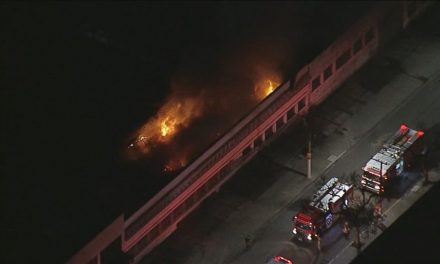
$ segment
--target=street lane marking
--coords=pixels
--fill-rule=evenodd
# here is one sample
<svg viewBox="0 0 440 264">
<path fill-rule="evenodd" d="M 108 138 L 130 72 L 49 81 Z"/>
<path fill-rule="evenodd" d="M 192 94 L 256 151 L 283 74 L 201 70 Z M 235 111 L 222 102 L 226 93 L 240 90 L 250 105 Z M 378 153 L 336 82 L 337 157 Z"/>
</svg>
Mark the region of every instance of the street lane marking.
<svg viewBox="0 0 440 264">
<path fill-rule="evenodd" d="M 348 151 L 346 150 L 345 150 L 337 156 L 333 155 L 329 156 L 329 158 L 327 160 L 331 161 L 330 162 L 324 170 L 324 171 L 326 170 L 332 165 L 339 159 Z"/>
<path fill-rule="evenodd" d="M 332 155 L 328 157 L 327 160 L 331 162 L 335 162 L 336 161 L 338 157 L 336 155 Z"/>
</svg>

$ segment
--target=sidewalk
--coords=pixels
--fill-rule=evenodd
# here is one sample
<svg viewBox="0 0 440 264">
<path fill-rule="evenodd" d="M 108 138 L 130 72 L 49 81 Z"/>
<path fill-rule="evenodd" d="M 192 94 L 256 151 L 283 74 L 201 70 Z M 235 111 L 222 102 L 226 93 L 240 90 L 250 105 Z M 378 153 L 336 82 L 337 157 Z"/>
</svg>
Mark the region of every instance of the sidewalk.
<svg viewBox="0 0 440 264">
<path fill-rule="evenodd" d="M 396 201 L 393 205 L 383 212 L 384 214 L 383 228 L 377 228 L 376 232 L 372 233 L 365 227 L 361 232 L 361 241 L 362 245 L 360 250 L 357 249 L 352 242 L 350 243 L 341 251 L 329 261 L 326 261 L 326 257 L 325 254 L 320 255 L 316 263 L 327 263 L 332 264 L 341 263 L 349 263 L 352 261 L 363 251 L 390 226 L 422 196 L 433 186 L 432 184 L 426 185 L 423 183 L 424 179 L 420 179 L 416 184 L 409 192 L 405 194 L 405 201 Z M 437 169 L 429 172 L 430 181 L 435 182 L 440 182 L 440 171 Z"/>
</svg>

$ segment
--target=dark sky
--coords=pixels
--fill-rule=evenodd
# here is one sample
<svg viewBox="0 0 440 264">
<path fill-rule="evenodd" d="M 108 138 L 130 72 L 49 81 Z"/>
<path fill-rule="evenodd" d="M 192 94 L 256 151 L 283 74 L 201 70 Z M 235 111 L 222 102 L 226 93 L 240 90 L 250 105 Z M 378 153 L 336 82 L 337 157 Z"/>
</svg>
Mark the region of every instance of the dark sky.
<svg viewBox="0 0 440 264">
<path fill-rule="evenodd" d="M 370 5 L 366 2 L 203 2 L 169 3 L 148 2 L 42 3 L 23 3 L 0 3 L 2 37 L 0 41 L 2 134 L 1 141 L 1 170 L 3 239 L 7 240 L 6 259 L 18 256 L 16 263 L 42 262 L 47 263 L 62 263 L 121 213 L 135 210 L 171 178 L 156 176 L 157 170 L 150 167 L 151 163 L 127 163 L 121 160 L 120 152 L 126 142 L 127 136 L 155 114 L 172 90 L 170 83 L 177 78 L 183 78 L 190 84 L 185 87 L 191 92 L 198 87 L 207 87 L 231 94 L 242 94 L 237 87 L 246 86 L 243 77 L 254 78 L 257 66 L 279 72 L 285 80 L 328 45 Z M 219 123 L 232 124 L 237 115 L 217 117 Z M 240 96 L 234 98 L 240 104 Z"/>
</svg>

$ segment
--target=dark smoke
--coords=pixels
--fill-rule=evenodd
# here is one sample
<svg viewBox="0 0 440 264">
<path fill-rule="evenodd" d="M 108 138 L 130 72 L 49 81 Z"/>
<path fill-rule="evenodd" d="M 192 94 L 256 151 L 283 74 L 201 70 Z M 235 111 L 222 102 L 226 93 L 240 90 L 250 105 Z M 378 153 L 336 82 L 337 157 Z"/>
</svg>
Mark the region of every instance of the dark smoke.
<svg viewBox="0 0 440 264">
<path fill-rule="evenodd" d="M 190 45 L 184 50 L 182 59 L 171 81 L 171 97 L 203 97 L 204 111 L 203 116 L 194 120 L 188 128 L 182 130 L 171 142 L 157 149 L 156 154 L 171 159 L 185 155 L 188 162 L 200 154 L 259 102 L 254 91 L 255 86 L 267 79 L 280 83 L 291 75 L 294 66 L 295 52 L 301 43 L 301 25 L 298 16 L 300 10 L 297 3 L 220 3 L 198 12 L 208 12 L 210 18 L 208 24 L 196 25 L 192 32 L 194 38 L 198 40 L 194 45 Z"/>
</svg>

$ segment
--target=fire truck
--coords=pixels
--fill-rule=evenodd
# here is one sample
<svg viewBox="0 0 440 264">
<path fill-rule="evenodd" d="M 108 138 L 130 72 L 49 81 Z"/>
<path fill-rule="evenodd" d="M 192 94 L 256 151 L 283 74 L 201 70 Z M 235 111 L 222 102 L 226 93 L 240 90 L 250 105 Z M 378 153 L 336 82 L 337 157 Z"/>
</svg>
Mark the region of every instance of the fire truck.
<svg viewBox="0 0 440 264">
<path fill-rule="evenodd" d="M 353 196 L 353 185 L 344 184 L 337 179 L 339 178 L 333 177 L 315 193 L 311 202 L 302 208 L 293 218 L 293 236 L 301 241 L 305 240 L 310 241 L 315 237 L 324 231 L 331 228 L 336 221 L 339 219 L 341 211 L 347 209 Z"/>
<path fill-rule="evenodd" d="M 394 179 L 401 175 L 405 168 L 408 168 L 412 166 L 416 156 L 422 154 L 425 149 L 423 138 L 424 132 L 415 130 L 410 128 L 405 124 L 401 124 L 401 125 L 397 132 L 383 144 L 382 148 L 370 159 L 362 169 L 363 170 L 363 174 L 361 178 L 361 187 L 376 194 L 384 193 L 385 187 Z"/>
</svg>

